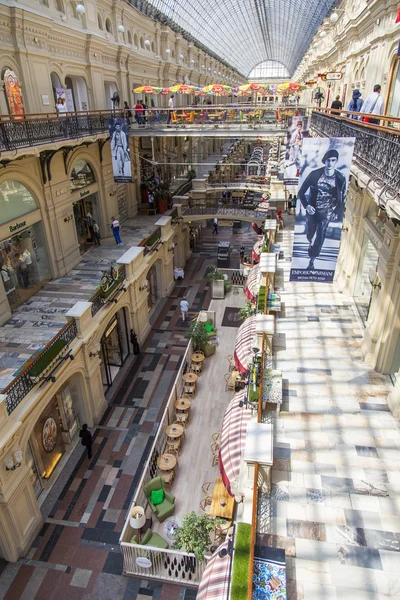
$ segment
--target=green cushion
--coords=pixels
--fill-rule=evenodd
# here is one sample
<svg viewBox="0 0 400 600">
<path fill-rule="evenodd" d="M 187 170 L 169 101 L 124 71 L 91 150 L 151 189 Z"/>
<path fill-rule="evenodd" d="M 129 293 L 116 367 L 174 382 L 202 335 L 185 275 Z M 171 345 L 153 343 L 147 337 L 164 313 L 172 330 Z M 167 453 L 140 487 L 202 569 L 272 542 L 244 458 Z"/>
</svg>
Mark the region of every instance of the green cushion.
<svg viewBox="0 0 400 600">
<path fill-rule="evenodd" d="M 138 541 L 136 533 L 131 539 L 130 542 L 132 544 L 138 544 Z"/>
<path fill-rule="evenodd" d="M 160 489 L 161 490 L 153 490 L 151 493 L 151 502 L 154 506 L 162 504 L 162 503 L 164 499 L 164 490 Z"/>
<path fill-rule="evenodd" d="M 146 545 L 150 540 L 152 536 L 152 532 L 150 528 L 149 528 L 144 535 L 140 543 L 143 545 Z"/>
<path fill-rule="evenodd" d="M 211 324 L 207 323 L 206 322 L 205 327 L 206 331 L 210 333 L 211 332 L 213 331 L 213 326 Z"/>
</svg>

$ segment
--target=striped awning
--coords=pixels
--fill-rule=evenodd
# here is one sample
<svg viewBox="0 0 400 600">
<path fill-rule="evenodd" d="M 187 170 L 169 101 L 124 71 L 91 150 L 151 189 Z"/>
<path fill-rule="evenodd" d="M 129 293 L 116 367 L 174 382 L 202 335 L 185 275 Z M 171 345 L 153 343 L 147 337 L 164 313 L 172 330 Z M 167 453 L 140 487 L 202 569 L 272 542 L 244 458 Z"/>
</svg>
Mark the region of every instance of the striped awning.
<svg viewBox="0 0 400 600">
<path fill-rule="evenodd" d="M 196 600 L 226 600 L 228 597 L 229 581 L 231 557 L 229 553 L 222 557 L 218 556 L 222 549 L 228 550 L 228 545 L 229 541 L 228 539 L 221 544 L 209 560 L 203 574 L 196 598 Z"/>
<path fill-rule="evenodd" d="M 253 264 L 257 264 L 259 262 L 260 258 L 261 251 L 263 244 L 263 237 L 262 237 L 254 244 L 252 252 L 252 256 Z"/>
<path fill-rule="evenodd" d="M 240 407 L 240 401 L 244 402 L 247 393 L 246 389 L 235 395 L 225 411 L 221 432 L 220 440 L 219 461 L 219 468 L 223 482 L 228 492 L 233 496 L 234 494 L 231 488 L 232 483 L 238 481 L 240 472 L 241 460 L 245 445 L 247 426 L 252 415 L 252 411 L 244 405 Z"/>
<path fill-rule="evenodd" d="M 245 294 L 246 298 L 252 302 L 252 303 L 256 303 L 256 299 L 259 289 L 259 264 L 255 264 L 251 270 L 246 283 Z"/>
<path fill-rule="evenodd" d="M 269 202 L 261 202 L 257 205 L 256 210 L 259 211 L 267 212 L 270 210 L 270 206 Z"/>
<path fill-rule="evenodd" d="M 234 352 L 234 358 L 235 364 L 240 373 L 247 372 L 249 363 L 252 358 L 252 348 L 254 347 L 256 332 L 256 316 L 254 315 L 245 320 L 239 328 L 236 336 Z"/>
</svg>

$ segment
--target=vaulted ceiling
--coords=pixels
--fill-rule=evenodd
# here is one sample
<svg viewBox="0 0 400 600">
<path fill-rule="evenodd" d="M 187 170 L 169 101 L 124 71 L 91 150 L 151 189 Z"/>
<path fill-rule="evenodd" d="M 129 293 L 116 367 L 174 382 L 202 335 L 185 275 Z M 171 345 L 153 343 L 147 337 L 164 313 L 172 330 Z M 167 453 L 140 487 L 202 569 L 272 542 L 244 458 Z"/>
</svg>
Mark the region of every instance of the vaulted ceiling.
<svg viewBox="0 0 400 600">
<path fill-rule="evenodd" d="M 258 64 L 266 60 L 274 60 L 284 64 L 291 76 L 307 50 L 318 27 L 322 22 L 335 0 L 146 0 L 150 5 L 184 30 L 204 46 L 232 66 L 245 76 Z"/>
</svg>

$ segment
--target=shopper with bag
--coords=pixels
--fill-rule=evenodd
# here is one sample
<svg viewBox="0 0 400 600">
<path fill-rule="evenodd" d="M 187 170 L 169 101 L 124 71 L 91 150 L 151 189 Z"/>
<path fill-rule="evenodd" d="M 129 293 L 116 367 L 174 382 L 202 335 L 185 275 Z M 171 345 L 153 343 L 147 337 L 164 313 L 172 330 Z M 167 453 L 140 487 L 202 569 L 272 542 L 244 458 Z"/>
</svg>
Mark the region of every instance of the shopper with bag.
<svg viewBox="0 0 400 600">
<path fill-rule="evenodd" d="M 376 115 L 382 115 L 384 108 L 384 98 L 380 95 L 381 91 L 381 86 L 378 84 L 376 84 L 373 89 L 373 93 L 368 96 L 365 101 L 362 108 L 362 112 L 367 114 Z M 370 123 L 379 125 L 380 121 L 381 120 L 370 117 L 363 117 L 362 120 Z"/>
<path fill-rule="evenodd" d="M 348 110 L 352 112 L 360 112 L 364 102 L 358 89 L 354 89 L 353 91 L 352 98 L 348 105 L 347 110 Z M 358 116 L 351 114 L 352 115 L 348 114 L 346 116 L 354 120 L 358 120 L 359 118 Z"/>
</svg>

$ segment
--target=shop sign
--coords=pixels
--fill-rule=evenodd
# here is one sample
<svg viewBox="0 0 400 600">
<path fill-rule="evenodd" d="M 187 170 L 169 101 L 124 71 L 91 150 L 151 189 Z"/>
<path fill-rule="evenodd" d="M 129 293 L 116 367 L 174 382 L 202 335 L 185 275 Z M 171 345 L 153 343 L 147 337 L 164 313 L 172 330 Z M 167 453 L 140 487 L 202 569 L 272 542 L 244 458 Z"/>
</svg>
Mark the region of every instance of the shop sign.
<svg viewBox="0 0 400 600">
<path fill-rule="evenodd" d="M 325 74 L 325 79 L 326 81 L 341 80 L 342 78 L 342 73 L 338 72 L 330 72 Z"/>
<path fill-rule="evenodd" d="M 105 333 L 104 336 L 106 338 L 108 338 L 117 325 L 117 319 L 115 319 L 111 325 Z"/>
<path fill-rule="evenodd" d="M 374 231 L 371 226 L 367 225 L 366 224 L 365 230 L 367 237 L 378 251 L 382 248 L 383 244 L 383 242 L 379 237 Z"/>
<path fill-rule="evenodd" d="M 11 233 L 16 231 L 26 226 L 26 221 L 21 221 L 23 222 L 17 222 L 13 225 L 9 225 L 9 230 Z"/>
<path fill-rule="evenodd" d="M 218 226 L 225 227 L 233 227 L 234 223 L 233 221 L 229 220 L 218 220 Z"/>
<path fill-rule="evenodd" d="M 90 194 L 90 190 L 87 190 L 80 192 L 80 198 L 82 198 Z"/>
</svg>

